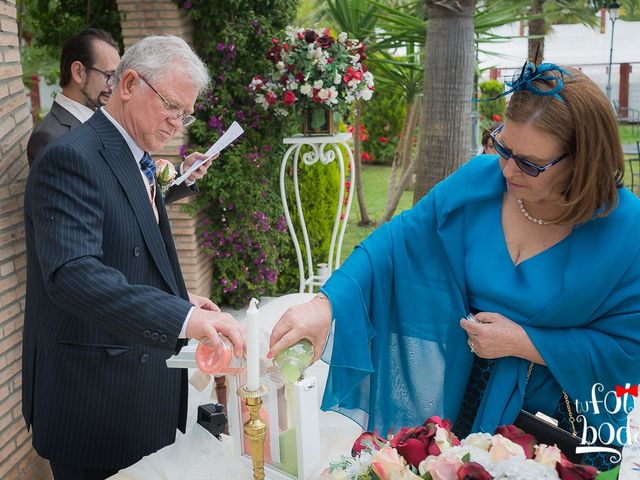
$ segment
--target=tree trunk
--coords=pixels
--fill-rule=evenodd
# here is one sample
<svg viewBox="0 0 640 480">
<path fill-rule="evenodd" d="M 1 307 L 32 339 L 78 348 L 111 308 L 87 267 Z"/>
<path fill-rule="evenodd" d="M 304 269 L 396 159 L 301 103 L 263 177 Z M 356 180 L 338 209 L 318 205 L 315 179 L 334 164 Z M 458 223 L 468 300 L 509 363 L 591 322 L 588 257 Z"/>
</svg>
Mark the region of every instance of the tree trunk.
<svg viewBox="0 0 640 480">
<path fill-rule="evenodd" d="M 415 152 L 413 146 L 413 138 L 416 128 L 420 121 L 420 112 L 422 109 L 422 96 L 420 95 L 415 97 L 412 103 L 407 110 L 407 114 L 403 127 L 401 139 L 392 168 L 392 172 L 388 189 L 387 204 L 380 223 L 385 223 L 391 219 L 395 211 L 403 193 L 411 182 L 415 169 Z M 397 181 L 398 173 L 398 169 L 402 166 L 401 178 Z"/>
<path fill-rule="evenodd" d="M 416 161 L 416 179 L 413 202 L 417 203 L 436 184 L 457 168 L 461 163 L 469 158 L 469 150 L 471 131 L 471 102 L 473 86 L 474 60 L 474 24 L 475 0 L 426 0 L 428 23 L 425 52 L 423 115 L 422 122 L 422 139 Z"/>
<path fill-rule="evenodd" d="M 540 17 L 531 19 L 528 22 L 529 29 L 528 34 L 530 36 L 541 36 L 538 38 L 528 38 L 528 60 L 534 62 L 541 63 L 544 57 L 544 46 L 545 24 L 545 19 L 542 15 L 544 6 L 544 0 L 534 0 L 531 5 L 530 12 L 531 15 L 540 15 Z"/>
<path fill-rule="evenodd" d="M 358 101 L 355 105 L 354 120 L 354 149 L 355 185 L 358 202 L 360 213 L 360 221 L 357 225 L 370 225 L 372 222 L 368 215 L 366 207 L 363 187 L 362 182 L 362 168 L 360 147 L 361 143 L 360 136 L 360 104 Z"/>
</svg>

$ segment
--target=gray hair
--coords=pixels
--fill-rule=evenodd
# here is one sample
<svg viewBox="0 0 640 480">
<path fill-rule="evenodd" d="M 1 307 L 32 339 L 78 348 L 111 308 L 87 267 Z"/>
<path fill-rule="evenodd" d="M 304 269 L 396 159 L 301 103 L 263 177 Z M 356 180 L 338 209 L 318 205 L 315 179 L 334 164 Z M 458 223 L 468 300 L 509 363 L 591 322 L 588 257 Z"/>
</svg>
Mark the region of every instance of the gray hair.
<svg viewBox="0 0 640 480">
<path fill-rule="evenodd" d="M 203 61 L 196 55 L 185 41 L 177 36 L 169 35 L 165 36 L 147 36 L 133 45 L 125 52 L 114 74 L 116 87 L 119 83 L 123 72 L 130 69 L 134 70 L 144 77 L 151 81 L 160 80 L 170 69 L 181 68 L 190 75 L 191 80 L 198 89 L 198 93 L 202 94 L 209 84 L 210 76 L 207 68 Z"/>
</svg>

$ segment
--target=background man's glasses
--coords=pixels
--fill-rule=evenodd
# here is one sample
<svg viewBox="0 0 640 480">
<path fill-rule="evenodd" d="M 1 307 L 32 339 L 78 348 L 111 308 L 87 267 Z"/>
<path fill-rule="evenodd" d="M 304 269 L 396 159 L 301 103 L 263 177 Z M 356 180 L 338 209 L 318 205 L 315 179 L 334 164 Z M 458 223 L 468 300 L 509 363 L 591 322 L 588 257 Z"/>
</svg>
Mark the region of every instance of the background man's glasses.
<svg viewBox="0 0 640 480">
<path fill-rule="evenodd" d="M 105 77 L 105 81 L 107 86 L 112 87 L 114 83 L 114 74 L 112 73 L 106 72 L 100 69 L 93 67 L 87 67 L 86 66 L 87 70 L 92 70 L 98 72 L 104 76 Z"/>
<path fill-rule="evenodd" d="M 141 75 L 138 73 L 139 77 L 156 93 L 163 103 L 164 109 L 168 113 L 170 118 L 177 119 L 181 119 L 182 125 L 186 127 L 190 125 L 196 120 L 194 116 L 183 112 L 181 107 L 169 102 Z"/>
<path fill-rule="evenodd" d="M 565 153 L 545 165 L 537 165 L 515 155 L 505 146 L 498 140 L 497 140 L 495 135 L 499 133 L 503 128 L 505 124 L 501 124 L 489 135 L 493 142 L 493 147 L 500 156 L 507 161 L 512 158 L 521 171 L 529 176 L 536 177 L 542 172 L 547 170 L 562 160 L 569 156 L 569 153 Z"/>
</svg>

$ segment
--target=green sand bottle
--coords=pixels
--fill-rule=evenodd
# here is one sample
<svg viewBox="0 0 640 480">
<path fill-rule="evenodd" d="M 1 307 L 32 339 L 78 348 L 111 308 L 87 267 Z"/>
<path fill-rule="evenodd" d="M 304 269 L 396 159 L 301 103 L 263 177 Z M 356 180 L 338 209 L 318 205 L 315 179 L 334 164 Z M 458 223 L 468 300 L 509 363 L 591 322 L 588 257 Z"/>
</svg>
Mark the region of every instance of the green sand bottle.
<svg viewBox="0 0 640 480">
<path fill-rule="evenodd" d="M 313 345 L 308 339 L 304 338 L 295 344 L 283 350 L 275 356 L 273 361 L 287 383 L 293 383 L 303 378 L 306 368 L 310 365 L 314 355 L 314 349 Z"/>
</svg>

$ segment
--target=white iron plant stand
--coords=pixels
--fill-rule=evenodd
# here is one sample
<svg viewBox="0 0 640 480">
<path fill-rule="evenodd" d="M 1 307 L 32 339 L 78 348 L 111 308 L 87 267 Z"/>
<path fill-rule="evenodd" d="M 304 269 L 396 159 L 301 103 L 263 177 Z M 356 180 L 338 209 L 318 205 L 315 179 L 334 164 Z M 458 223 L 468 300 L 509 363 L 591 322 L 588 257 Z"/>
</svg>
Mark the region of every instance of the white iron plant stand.
<svg viewBox="0 0 640 480">
<path fill-rule="evenodd" d="M 290 146 L 283 157 L 280 173 L 280 186 L 282 203 L 287 223 L 294 245 L 298 262 L 300 283 L 299 292 L 303 293 L 306 288 L 309 293 L 313 293 L 315 287 L 321 287 L 332 272 L 340 266 L 340 260 L 342 243 L 348 219 L 355 187 L 355 169 L 353 155 L 351 150 L 347 143 L 352 140 L 352 135 L 348 133 L 341 133 L 330 136 L 304 136 L 300 135 L 284 138 L 283 143 Z M 314 271 L 313 258 L 302 206 L 298 178 L 298 167 L 300 160 L 307 165 L 312 165 L 319 161 L 322 165 L 327 165 L 337 159 L 340 175 L 340 185 L 336 208 L 336 212 L 327 263 L 318 263 L 318 272 Z M 306 268 L 303 259 L 299 240 L 296 234 L 291 218 L 291 212 L 287 200 L 285 184 L 285 178 L 288 162 L 292 158 L 293 182 L 297 212 L 304 243 L 306 255 Z M 343 219 L 341 215 L 345 197 L 345 166 L 343 154 L 343 149 L 347 152 L 350 169 L 349 179 L 351 187 L 347 195 L 347 201 Z M 301 154 L 302 146 L 309 146 L 311 150 Z"/>
</svg>

